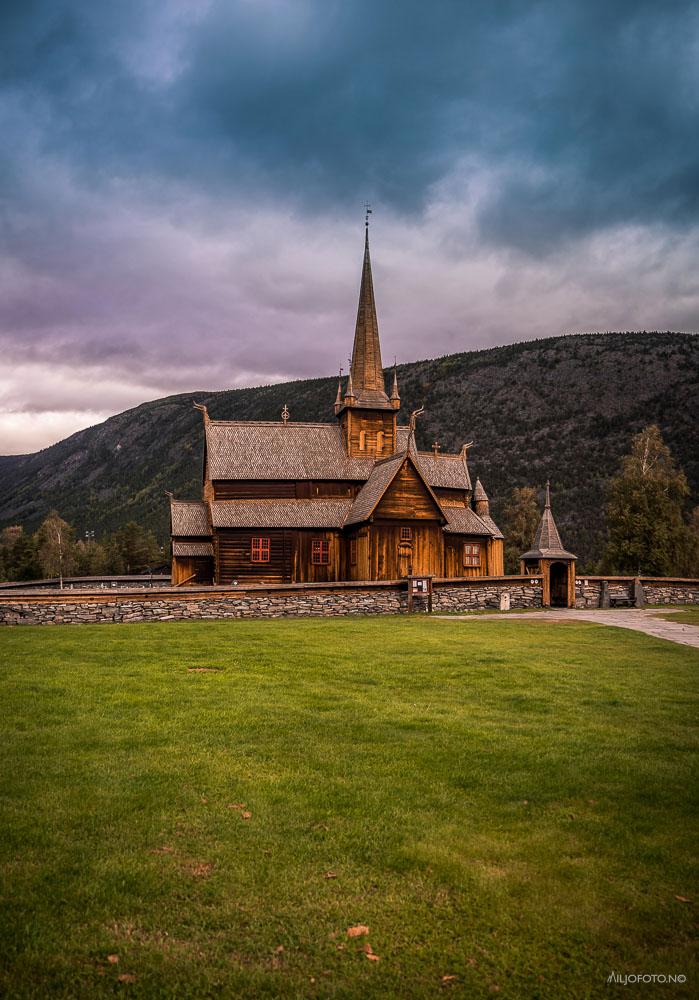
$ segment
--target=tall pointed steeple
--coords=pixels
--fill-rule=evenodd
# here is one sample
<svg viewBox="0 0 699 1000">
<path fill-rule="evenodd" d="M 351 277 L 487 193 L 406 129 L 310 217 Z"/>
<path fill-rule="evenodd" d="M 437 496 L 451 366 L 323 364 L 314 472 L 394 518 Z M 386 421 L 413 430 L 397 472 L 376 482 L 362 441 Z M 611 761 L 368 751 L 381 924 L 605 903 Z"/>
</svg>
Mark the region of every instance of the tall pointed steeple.
<svg viewBox="0 0 699 1000">
<path fill-rule="evenodd" d="M 363 266 L 351 366 L 352 383 L 359 404 L 380 408 L 392 408 L 386 393 L 380 348 L 378 324 L 374 294 L 369 245 L 368 216 L 365 225 L 365 242 Z"/>
<path fill-rule="evenodd" d="M 341 401 L 336 399 L 335 408 L 347 454 L 353 457 L 380 459 L 394 454 L 397 449 L 397 412 L 401 408 L 395 371 L 391 398 L 386 394 L 381 356 L 369 247 L 368 220 L 371 210 L 368 205 L 365 220 L 364 256 L 352 358 L 344 396 Z"/>
</svg>

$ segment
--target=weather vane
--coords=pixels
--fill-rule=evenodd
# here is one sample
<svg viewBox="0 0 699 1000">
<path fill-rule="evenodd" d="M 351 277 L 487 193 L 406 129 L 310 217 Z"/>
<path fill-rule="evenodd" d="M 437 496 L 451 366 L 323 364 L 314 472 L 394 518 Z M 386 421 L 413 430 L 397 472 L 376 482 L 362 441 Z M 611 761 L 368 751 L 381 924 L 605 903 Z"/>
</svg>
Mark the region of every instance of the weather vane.
<svg viewBox="0 0 699 1000">
<path fill-rule="evenodd" d="M 368 230 L 369 222 L 369 215 L 372 214 L 372 209 L 369 202 L 365 202 L 365 226 Z"/>
<path fill-rule="evenodd" d="M 281 418 L 284 424 L 286 425 L 289 419 L 289 412 L 287 404 L 285 404 L 281 413 Z"/>
</svg>

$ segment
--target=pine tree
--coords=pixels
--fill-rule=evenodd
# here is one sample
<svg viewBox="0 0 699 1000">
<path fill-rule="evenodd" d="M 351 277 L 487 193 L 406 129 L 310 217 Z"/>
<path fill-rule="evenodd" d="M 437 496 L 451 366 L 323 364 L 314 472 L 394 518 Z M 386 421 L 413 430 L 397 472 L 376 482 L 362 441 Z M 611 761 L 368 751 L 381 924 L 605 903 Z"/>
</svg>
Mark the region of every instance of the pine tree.
<svg viewBox="0 0 699 1000">
<path fill-rule="evenodd" d="M 152 531 L 147 531 L 135 522 L 129 522 L 126 526 L 118 531 L 114 537 L 115 546 L 125 573 L 130 574 L 139 573 L 149 569 L 158 564 L 161 559 L 159 547 Z"/>
<path fill-rule="evenodd" d="M 602 564 L 607 571 L 654 576 L 671 575 L 681 570 L 689 538 L 689 529 L 683 518 L 683 504 L 689 492 L 685 475 L 677 466 L 656 425 L 651 425 L 634 437 L 630 454 L 623 459 L 621 471 L 611 482 L 607 513 L 609 537 Z"/>
<path fill-rule="evenodd" d="M 531 547 L 541 515 L 538 507 L 537 492 L 534 487 L 520 487 L 513 490 L 503 512 L 504 516 L 503 529 L 505 537 L 505 573 L 519 573 L 519 556 Z"/>
</svg>

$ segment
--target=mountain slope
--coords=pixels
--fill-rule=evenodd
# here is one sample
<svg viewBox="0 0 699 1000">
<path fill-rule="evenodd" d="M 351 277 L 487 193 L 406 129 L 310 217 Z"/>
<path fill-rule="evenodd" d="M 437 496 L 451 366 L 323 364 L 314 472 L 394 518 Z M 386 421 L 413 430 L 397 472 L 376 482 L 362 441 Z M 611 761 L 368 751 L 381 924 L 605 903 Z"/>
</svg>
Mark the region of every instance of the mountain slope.
<svg viewBox="0 0 699 1000">
<path fill-rule="evenodd" d="M 588 564 L 600 554 L 604 535 L 603 512 L 607 484 L 629 447 L 631 436 L 647 424 L 655 421 L 689 478 L 694 503 L 699 502 L 699 337 L 672 333 L 612 333 L 553 338 L 411 363 L 397 369 L 403 406 L 399 419 L 406 422 L 409 411 L 423 404 L 427 410 L 418 423 L 418 444 L 427 449 L 436 438 L 445 450 L 457 450 L 464 441 L 472 440 L 471 473 L 480 475 L 498 514 L 509 491 L 517 485 L 542 485 L 550 475 L 554 494 L 554 509 L 565 544 Z M 18 522 L 33 529 L 53 506 L 79 530 L 109 531 L 132 519 L 154 528 L 162 540 L 169 530 L 165 489 L 183 498 L 199 498 L 203 439 L 201 415 L 192 407 L 193 399 L 207 404 L 213 419 L 278 420 L 283 405 L 288 403 L 292 420 L 333 420 L 336 378 L 309 380 L 241 390 L 186 393 L 143 404 L 32 455 L 0 457 L 0 526 Z"/>
</svg>

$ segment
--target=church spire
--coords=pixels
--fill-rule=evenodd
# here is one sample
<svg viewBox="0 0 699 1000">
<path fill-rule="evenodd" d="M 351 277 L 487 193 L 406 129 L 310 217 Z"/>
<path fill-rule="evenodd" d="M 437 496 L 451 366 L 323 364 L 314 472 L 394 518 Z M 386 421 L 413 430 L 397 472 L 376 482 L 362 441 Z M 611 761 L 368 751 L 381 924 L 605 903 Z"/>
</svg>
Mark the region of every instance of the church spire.
<svg viewBox="0 0 699 1000">
<path fill-rule="evenodd" d="M 364 256 L 351 368 L 351 375 L 354 389 L 359 403 L 386 408 L 391 407 L 386 394 L 380 348 L 378 325 L 374 295 L 368 232 L 368 216 L 370 209 L 367 209 L 365 224 L 365 239 Z"/>
</svg>

